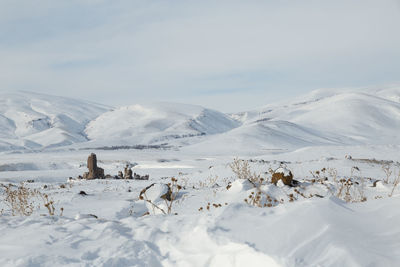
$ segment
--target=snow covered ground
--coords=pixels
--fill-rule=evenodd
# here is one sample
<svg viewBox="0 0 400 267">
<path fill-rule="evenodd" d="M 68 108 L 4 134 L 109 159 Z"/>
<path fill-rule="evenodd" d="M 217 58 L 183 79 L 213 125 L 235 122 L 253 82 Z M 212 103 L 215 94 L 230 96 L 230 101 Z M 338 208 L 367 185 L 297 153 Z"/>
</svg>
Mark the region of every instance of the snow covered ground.
<svg viewBox="0 0 400 267">
<path fill-rule="evenodd" d="M 25 93 L 2 95 L 0 115 L 0 194 L 2 199 L 0 209 L 0 266 L 397 266 L 400 261 L 400 188 L 394 185 L 400 171 L 400 141 L 397 133 L 400 129 L 400 87 L 359 91 L 321 90 L 289 102 L 272 104 L 257 110 L 229 115 L 197 106 L 162 104 L 129 106 L 116 109 L 75 100 Z M 91 152 L 97 153 L 98 165 L 114 176 L 128 164 L 139 175 L 150 174 L 149 181 L 112 179 L 82 180 L 74 179 L 86 171 L 86 159 Z M 33 205 L 31 216 L 13 215 L 7 196 L 7 190 L 16 191 L 21 184 L 31 195 L 27 201 Z M 290 171 L 298 182 L 294 187 L 270 183 L 271 171 L 281 166 Z M 167 190 L 173 176 L 181 188 L 173 202 L 160 198 Z M 251 169 L 249 177 L 238 177 L 230 167 L 237 157 L 246 161 L 235 161 L 244 169 Z M 54 215 L 49 217 L 45 196 L 54 201 Z M 142 190 L 155 183 L 142 194 Z"/>
</svg>

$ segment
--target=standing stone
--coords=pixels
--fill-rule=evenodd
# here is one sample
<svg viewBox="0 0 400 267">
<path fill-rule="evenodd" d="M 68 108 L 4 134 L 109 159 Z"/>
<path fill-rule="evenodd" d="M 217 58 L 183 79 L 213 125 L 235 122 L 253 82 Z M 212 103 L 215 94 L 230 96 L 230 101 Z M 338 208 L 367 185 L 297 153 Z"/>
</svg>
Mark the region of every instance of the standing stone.
<svg viewBox="0 0 400 267">
<path fill-rule="evenodd" d="M 87 167 L 89 170 L 88 179 L 92 179 L 96 178 L 97 162 L 97 158 L 95 154 L 93 152 L 88 158 L 87 163 Z"/>
<path fill-rule="evenodd" d="M 97 167 L 97 159 L 96 154 L 92 153 L 88 158 L 87 162 L 87 166 L 89 170 L 89 172 L 87 172 L 84 174 L 84 178 L 89 179 L 104 178 L 104 169 Z"/>
<path fill-rule="evenodd" d="M 132 174 L 132 172 L 131 167 L 130 169 L 128 165 L 126 165 L 124 172 L 124 178 L 127 179 L 133 179 Z"/>
</svg>

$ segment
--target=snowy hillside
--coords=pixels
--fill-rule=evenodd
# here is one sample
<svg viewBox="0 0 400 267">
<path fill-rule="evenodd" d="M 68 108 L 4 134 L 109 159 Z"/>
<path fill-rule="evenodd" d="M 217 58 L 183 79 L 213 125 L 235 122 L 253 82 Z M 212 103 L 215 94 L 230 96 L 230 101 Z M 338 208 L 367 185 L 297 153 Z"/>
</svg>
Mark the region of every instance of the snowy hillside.
<svg viewBox="0 0 400 267">
<path fill-rule="evenodd" d="M 374 88 L 361 90 L 339 89 L 331 89 L 317 90 L 296 99 L 268 105 L 260 109 L 230 115 L 198 106 L 172 103 L 158 103 L 150 105 L 134 105 L 111 110 L 106 107 L 81 101 L 58 97 L 27 93 L 1 94 L 0 103 L 0 151 L 28 148 L 33 149 L 67 146 L 78 143 L 83 147 L 123 146 L 168 144 L 177 147 L 186 147 L 190 150 L 203 151 L 212 147 L 216 153 L 228 153 L 244 151 L 288 149 L 296 149 L 301 147 L 325 145 L 400 144 L 400 86 L 381 89 Z"/>
<path fill-rule="evenodd" d="M 103 114 L 88 124 L 86 132 L 90 139 L 116 145 L 168 143 L 177 139 L 210 135 L 224 133 L 240 125 L 240 123 L 234 120 L 225 114 L 198 106 L 180 104 L 160 103 L 150 105 L 136 105 L 124 107 Z"/>
<path fill-rule="evenodd" d="M 67 98 L 24 92 L 17 93 L 0 93 L 0 150 L 25 149 L 23 148 L 34 149 L 68 145 L 74 143 L 88 141 L 84 132 L 86 124 L 110 108 L 107 107 L 82 101 Z"/>
<path fill-rule="evenodd" d="M 359 90 L 331 89 L 317 90 L 296 99 L 268 105 L 262 108 L 247 112 L 242 112 L 231 116 L 242 122 L 241 126 L 221 135 L 213 136 L 201 143 L 193 145 L 187 149 L 206 152 L 207 147 L 214 147 L 217 154 L 228 154 L 233 152 L 237 155 L 243 152 L 247 153 L 274 150 L 287 150 L 310 146 L 333 145 L 352 145 L 373 144 L 377 145 L 390 144 L 400 144 L 400 102 L 400 86 L 384 89 L 367 89 Z"/>
</svg>

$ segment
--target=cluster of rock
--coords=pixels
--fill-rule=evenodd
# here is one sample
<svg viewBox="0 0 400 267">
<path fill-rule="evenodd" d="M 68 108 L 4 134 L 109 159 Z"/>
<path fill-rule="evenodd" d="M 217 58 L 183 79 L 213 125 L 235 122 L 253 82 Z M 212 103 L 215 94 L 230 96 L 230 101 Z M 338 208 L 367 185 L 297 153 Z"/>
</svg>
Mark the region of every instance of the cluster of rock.
<svg viewBox="0 0 400 267">
<path fill-rule="evenodd" d="M 146 175 L 142 176 L 138 174 L 132 172 L 132 169 L 127 164 L 124 170 L 124 173 L 121 171 L 118 172 L 118 175 L 114 176 L 113 176 L 109 174 L 105 175 L 104 173 L 104 169 L 97 166 L 97 159 L 96 154 L 92 153 L 90 154 L 88 158 L 87 163 L 87 167 L 89 171 L 84 173 L 83 176 L 79 176 L 78 178 L 83 179 L 127 179 L 144 180 L 148 180 L 150 175 Z"/>
<path fill-rule="evenodd" d="M 136 173 L 133 173 L 131 167 L 130 169 L 129 165 L 126 165 L 125 170 L 124 168 L 124 173 L 121 171 L 118 172 L 117 179 L 128 179 L 143 180 L 147 180 L 149 179 L 149 175 L 146 175 L 142 176 Z"/>
</svg>

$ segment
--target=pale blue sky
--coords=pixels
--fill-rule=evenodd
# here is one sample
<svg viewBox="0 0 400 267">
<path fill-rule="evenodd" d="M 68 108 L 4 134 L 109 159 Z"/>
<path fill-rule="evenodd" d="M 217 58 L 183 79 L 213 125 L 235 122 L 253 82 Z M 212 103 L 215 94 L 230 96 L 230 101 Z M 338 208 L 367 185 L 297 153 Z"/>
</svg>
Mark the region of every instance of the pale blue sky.
<svg viewBox="0 0 400 267">
<path fill-rule="evenodd" d="M 68 0 L 64 1 L 42 0 L 0 0 L 0 90 L 6 91 L 23 90 L 87 99 L 113 105 L 122 105 L 158 101 L 171 101 L 198 104 L 228 112 L 246 110 L 323 87 L 356 87 L 400 83 L 400 1 L 394 0 L 276 1 L 234 1 L 189 1 L 142 0 L 138 1 Z"/>
</svg>

